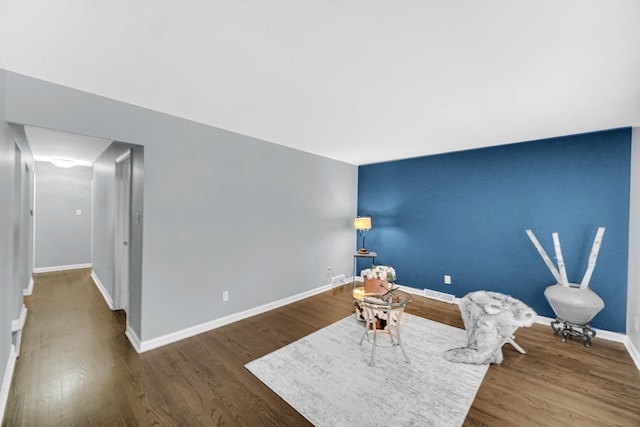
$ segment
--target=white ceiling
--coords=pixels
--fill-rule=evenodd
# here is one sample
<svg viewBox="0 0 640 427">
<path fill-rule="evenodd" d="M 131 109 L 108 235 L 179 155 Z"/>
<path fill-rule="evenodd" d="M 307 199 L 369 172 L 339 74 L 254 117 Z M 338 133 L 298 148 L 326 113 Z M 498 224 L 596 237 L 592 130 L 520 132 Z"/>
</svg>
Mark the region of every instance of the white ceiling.
<svg viewBox="0 0 640 427">
<path fill-rule="evenodd" d="M 278 0 L 223 1 L 219 0 L 115 0 L 100 2 L 33 0 L 0 0 L 0 67 L 23 74 L 350 163 L 362 164 L 640 124 L 640 0 L 328 0 L 324 1 Z"/>
<path fill-rule="evenodd" d="M 93 162 L 98 156 L 112 141 L 80 135 L 61 132 L 30 126 L 25 126 L 25 130 L 28 140 L 36 161 L 47 161 L 51 162 L 55 159 L 64 159 L 73 160 L 79 166 L 92 166 Z"/>
</svg>

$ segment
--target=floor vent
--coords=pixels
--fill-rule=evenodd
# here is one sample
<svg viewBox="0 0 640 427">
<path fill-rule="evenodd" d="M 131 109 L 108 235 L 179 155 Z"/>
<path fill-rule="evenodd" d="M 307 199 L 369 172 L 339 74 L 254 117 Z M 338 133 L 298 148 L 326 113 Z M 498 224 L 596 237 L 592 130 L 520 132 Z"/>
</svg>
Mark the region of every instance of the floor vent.
<svg viewBox="0 0 640 427">
<path fill-rule="evenodd" d="M 424 289 L 424 296 L 428 298 L 453 304 L 454 302 L 455 304 L 455 296 L 451 294 L 444 293 L 428 289 Z"/>
</svg>

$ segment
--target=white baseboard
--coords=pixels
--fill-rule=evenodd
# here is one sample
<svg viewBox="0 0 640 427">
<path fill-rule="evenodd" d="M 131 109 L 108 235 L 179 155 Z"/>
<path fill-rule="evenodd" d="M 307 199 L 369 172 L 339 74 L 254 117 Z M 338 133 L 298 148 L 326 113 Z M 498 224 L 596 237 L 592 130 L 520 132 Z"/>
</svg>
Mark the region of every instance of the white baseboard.
<svg viewBox="0 0 640 427">
<path fill-rule="evenodd" d="M 28 311 L 25 305 L 23 304 L 18 318 L 13 320 L 11 324 L 12 328 L 13 342 L 14 350 L 16 357 L 19 357 L 21 345 L 23 329 L 26 322 Z"/>
<path fill-rule="evenodd" d="M 173 343 L 217 328 L 297 301 L 332 289 L 336 285 L 332 283 L 289 297 L 237 313 L 197 325 L 159 337 L 148 340 L 141 341 L 132 329 L 127 325 L 126 335 L 137 352 L 141 353 Z M 640 354 L 625 334 L 594 328 L 598 337 L 607 340 L 624 343 L 636 365 L 640 371 Z M 429 298 L 424 290 L 402 285 L 397 285 L 401 290 L 411 294 L 423 296 Z M 459 305 L 460 299 L 451 294 L 447 294 L 431 291 L 446 296 L 446 299 L 437 299 L 441 301 Z M 537 316 L 536 323 L 549 325 L 554 319 L 542 316 Z M 100 290 L 99 281 L 92 272 L 92 277 Z M 353 277 L 344 280 L 344 284 L 353 282 Z M 105 295 L 108 305 L 109 301 Z"/>
<path fill-rule="evenodd" d="M 14 346 L 12 344 L 2 383 L 0 390 L 0 425 L 2 425 L 10 388 L 15 366 L 16 361 L 17 357 Z"/>
<path fill-rule="evenodd" d="M 105 301 L 111 310 L 114 310 L 114 303 L 111 297 L 108 293 L 104 287 L 104 286 L 98 277 L 95 273 L 96 272 L 92 270 L 91 275 L 91 277 L 95 284 L 98 289 L 102 295 Z"/>
<path fill-rule="evenodd" d="M 69 270 L 87 268 L 91 268 L 93 264 L 89 263 L 88 264 L 84 264 L 68 265 L 60 266 L 42 267 L 34 269 L 34 273 L 42 273 L 62 271 Z"/>
<path fill-rule="evenodd" d="M 23 329 L 27 316 L 27 309 L 25 305 L 23 304 L 20 312 L 18 318 L 13 320 L 11 324 L 12 332 L 15 332 Z"/>
<path fill-rule="evenodd" d="M 453 304 L 456 303 L 456 298 L 454 295 L 428 289 L 424 289 L 423 292 L 423 296 L 432 299 Z"/>
<path fill-rule="evenodd" d="M 628 335 L 626 338 L 624 342 L 625 346 L 626 347 L 628 352 L 635 364 L 639 371 L 640 369 L 640 352 L 634 345 L 631 341 Z"/>
<path fill-rule="evenodd" d="M 143 351 L 141 350 L 142 346 L 141 341 L 135 332 L 130 326 L 127 322 L 125 334 L 128 339 L 136 351 L 137 353 L 141 353 Z"/>
<path fill-rule="evenodd" d="M 623 343 L 638 370 L 640 370 L 640 353 L 630 340 L 629 336 L 625 334 L 601 329 L 593 328 L 596 333 L 596 338 L 600 338 L 606 340 Z M 543 316 L 537 316 L 536 323 L 537 323 L 549 326 L 555 319 Z"/>
<path fill-rule="evenodd" d="M 32 295 L 34 284 L 33 276 L 32 278 L 31 276 L 27 287 L 28 288 L 23 289 L 23 294 L 24 296 L 28 296 Z"/>
<path fill-rule="evenodd" d="M 595 328 L 591 328 L 596 332 L 596 338 L 600 338 L 611 341 L 623 343 L 625 342 L 627 338 L 626 334 L 604 330 Z M 555 319 L 543 316 L 537 315 L 536 323 L 545 325 L 550 326 L 551 322 L 555 320 Z"/>
<path fill-rule="evenodd" d="M 630 340 L 626 334 L 595 328 L 592 329 L 596 332 L 596 337 L 606 340 L 617 342 L 624 343 L 631 357 L 640 371 L 640 353 Z M 439 292 L 433 291 L 428 292 L 426 288 L 424 292 L 416 288 L 399 285 L 402 290 L 411 294 L 420 295 L 431 298 L 427 293 L 435 293 L 439 294 Z M 550 326 L 550 324 L 554 319 L 547 317 L 538 315 L 536 319 L 536 323 L 542 324 Z M 461 298 L 454 297 L 454 301 L 444 300 L 437 298 L 432 299 L 459 304 Z"/>
<path fill-rule="evenodd" d="M 350 282 L 348 282 L 345 274 L 342 274 L 332 277 L 332 287 L 336 287 L 341 286 Z"/>
<path fill-rule="evenodd" d="M 421 290 L 413 287 L 402 285 L 395 284 L 403 291 L 415 295 L 423 296 L 427 298 L 449 303 L 452 304 L 459 304 L 460 299 L 451 294 L 444 293 L 437 291 L 426 289 Z"/>
<path fill-rule="evenodd" d="M 159 337 L 148 340 L 138 341 L 140 346 L 136 346 L 135 339 L 127 335 L 137 351 L 141 353 L 188 338 L 249 317 L 269 311 L 274 309 L 309 297 L 332 289 L 332 285 L 328 284 L 317 288 L 276 301 L 269 303 L 250 309 L 197 325 Z"/>
<path fill-rule="evenodd" d="M 402 290 L 409 293 L 423 296 L 441 301 L 452 303 L 459 304 L 460 300 L 461 299 L 449 294 L 444 294 L 439 292 L 426 289 L 423 292 L 416 288 L 399 285 Z M 623 343 L 627 342 L 627 336 L 626 334 L 594 328 L 593 329 L 596 333 L 596 337 L 611 341 Z M 548 317 L 537 315 L 536 323 L 547 325 L 549 326 L 554 319 Z M 441 299 L 437 297 L 430 297 L 430 293 L 446 295 L 448 299 Z M 453 296 L 453 301 L 450 300 Z"/>
</svg>

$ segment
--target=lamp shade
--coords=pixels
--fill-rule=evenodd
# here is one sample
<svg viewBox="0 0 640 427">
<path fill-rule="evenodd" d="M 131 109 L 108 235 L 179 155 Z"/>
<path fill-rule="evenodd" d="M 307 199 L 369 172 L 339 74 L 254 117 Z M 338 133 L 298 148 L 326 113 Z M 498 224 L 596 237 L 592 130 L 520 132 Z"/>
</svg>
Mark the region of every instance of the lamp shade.
<svg viewBox="0 0 640 427">
<path fill-rule="evenodd" d="M 358 217 L 354 219 L 354 228 L 357 230 L 368 230 L 372 228 L 372 224 L 371 217 Z"/>
</svg>

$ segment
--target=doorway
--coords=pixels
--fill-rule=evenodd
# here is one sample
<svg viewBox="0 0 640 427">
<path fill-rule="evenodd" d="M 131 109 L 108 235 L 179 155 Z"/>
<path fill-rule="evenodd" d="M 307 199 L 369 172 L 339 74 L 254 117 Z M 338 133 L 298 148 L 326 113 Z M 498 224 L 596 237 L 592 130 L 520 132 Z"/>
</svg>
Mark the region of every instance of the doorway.
<svg viewBox="0 0 640 427">
<path fill-rule="evenodd" d="M 114 310 L 124 310 L 128 315 L 129 303 L 130 263 L 131 198 L 131 150 L 129 150 L 115 160 L 115 209 L 114 232 Z"/>
<path fill-rule="evenodd" d="M 32 225 L 32 212 L 30 208 L 32 190 L 31 189 L 30 168 L 23 154 L 21 149 L 17 143 L 14 143 L 14 182 L 15 186 L 14 191 L 14 209 L 13 232 L 13 251 L 14 255 L 13 262 L 14 280 L 16 292 L 22 287 L 23 290 L 29 288 L 29 279 L 32 266 L 30 265 L 29 242 Z"/>
</svg>

